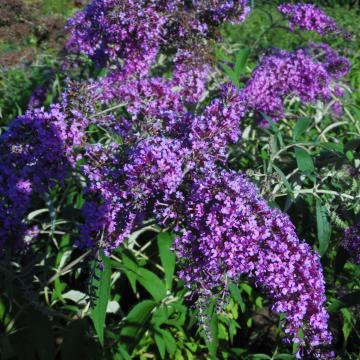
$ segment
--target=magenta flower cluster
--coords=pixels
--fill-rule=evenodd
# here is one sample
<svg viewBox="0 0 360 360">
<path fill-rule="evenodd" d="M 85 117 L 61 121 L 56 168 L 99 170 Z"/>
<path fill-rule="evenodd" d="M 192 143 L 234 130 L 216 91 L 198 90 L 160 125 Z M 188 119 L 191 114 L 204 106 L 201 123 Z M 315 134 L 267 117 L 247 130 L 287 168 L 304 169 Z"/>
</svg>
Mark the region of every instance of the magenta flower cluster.
<svg viewBox="0 0 360 360">
<path fill-rule="evenodd" d="M 105 76 L 71 85 L 59 105 L 53 105 L 48 112 L 36 109 L 15 120 L 0 141 L 0 246 L 11 245 L 16 248 L 27 231 L 24 218 L 31 207 L 32 198 L 46 191 L 56 183 L 61 185 L 66 176 L 79 172 L 85 183 L 83 191 L 86 201 L 82 211 L 83 220 L 79 228 L 78 245 L 84 247 L 101 247 L 108 253 L 120 245 L 144 220 L 155 219 L 161 225 L 178 233 L 174 246 L 182 265 L 179 275 L 193 291 L 194 297 L 208 297 L 227 290 L 227 283 L 246 276 L 267 293 L 273 302 L 273 311 L 285 314 L 284 328 L 288 339 L 299 342 L 304 353 L 317 353 L 317 347 L 331 343 L 331 336 L 327 327 L 328 315 L 325 309 L 324 282 L 319 256 L 303 241 L 299 240 L 289 218 L 277 210 L 270 208 L 254 186 L 243 175 L 226 169 L 229 145 L 239 141 L 241 119 L 253 112 L 264 113 L 278 121 L 284 114 L 284 101 L 288 95 L 297 95 L 302 102 L 327 101 L 337 89 L 337 83 L 350 67 L 347 60 L 325 45 L 310 45 L 294 52 L 280 51 L 264 57 L 242 90 L 228 83 L 213 88 L 216 96 L 209 95 L 208 88 L 215 70 L 203 53 L 217 33 L 216 27 L 226 21 L 240 24 L 249 11 L 246 1 L 215 1 L 93 0 L 84 10 L 77 13 L 69 22 L 68 50 L 88 56 L 107 69 Z M 95 127 L 101 136 L 96 140 L 91 135 Z M 300 329 L 304 329 L 304 339 L 298 337 Z"/>
</svg>

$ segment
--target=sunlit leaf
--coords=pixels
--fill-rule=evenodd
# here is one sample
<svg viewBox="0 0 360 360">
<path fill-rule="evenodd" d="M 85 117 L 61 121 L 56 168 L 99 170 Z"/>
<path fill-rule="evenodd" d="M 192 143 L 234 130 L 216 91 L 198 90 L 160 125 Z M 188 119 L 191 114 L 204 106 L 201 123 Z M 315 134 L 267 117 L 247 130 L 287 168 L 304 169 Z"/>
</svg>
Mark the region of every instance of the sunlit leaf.
<svg viewBox="0 0 360 360">
<path fill-rule="evenodd" d="M 328 248 L 331 234 L 331 226 L 327 218 L 326 212 L 321 203 L 319 199 L 317 199 L 316 202 L 316 212 L 317 228 L 317 232 L 319 243 L 319 252 L 322 257 L 326 252 Z"/>
<path fill-rule="evenodd" d="M 170 233 L 162 232 L 157 237 L 157 241 L 161 262 L 164 269 L 167 288 L 170 290 L 172 286 L 173 274 L 174 274 L 175 266 L 176 255 L 171 249 L 173 239 Z"/>
</svg>

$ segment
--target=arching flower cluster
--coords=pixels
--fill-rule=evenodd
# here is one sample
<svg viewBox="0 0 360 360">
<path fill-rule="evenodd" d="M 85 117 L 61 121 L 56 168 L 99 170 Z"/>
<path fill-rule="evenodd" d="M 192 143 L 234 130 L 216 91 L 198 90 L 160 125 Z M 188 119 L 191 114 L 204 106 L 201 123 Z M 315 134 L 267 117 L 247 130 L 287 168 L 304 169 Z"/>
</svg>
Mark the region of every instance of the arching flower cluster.
<svg viewBox="0 0 360 360">
<path fill-rule="evenodd" d="M 327 329 L 328 316 L 324 307 L 324 283 L 319 258 L 308 245 L 297 238 L 294 228 L 288 218 L 277 210 L 271 209 L 259 195 L 256 189 L 243 175 L 219 169 L 217 161 L 226 162 L 226 146 L 239 137 L 238 122 L 243 107 L 234 108 L 231 101 L 238 98 L 225 88 L 223 97 L 210 103 L 201 116 L 192 115 L 183 125 L 183 131 L 176 134 L 167 132 L 166 126 L 158 128 L 156 136 L 133 135 L 138 139 L 134 142 L 131 137 L 125 147 L 101 147 L 97 145 L 89 147 L 85 156 L 87 164 L 83 166 L 83 172 L 88 177 L 90 200 L 84 208 L 85 223 L 82 228 L 82 245 L 94 247 L 94 238 L 109 252 L 123 241 L 144 219 L 155 217 L 161 225 L 172 228 L 179 233 L 174 246 L 183 265 L 179 276 L 193 289 L 194 296 L 209 296 L 225 289 L 229 280 L 236 281 L 242 276 L 248 276 L 274 300 L 273 311 L 286 314 L 285 330 L 288 336 L 306 346 L 316 347 L 330 342 L 331 337 Z M 297 336 L 302 326 L 305 330 L 305 338 L 300 340 Z M 144 121 L 133 118 L 133 122 Z"/>
<path fill-rule="evenodd" d="M 352 226 L 346 229 L 345 230 L 344 235 L 344 239 L 342 245 L 349 253 L 355 263 L 360 265 L 360 223 L 357 224 Z"/>
<path fill-rule="evenodd" d="M 297 27 L 302 30 L 314 31 L 322 35 L 332 33 L 336 33 L 341 32 L 335 20 L 324 13 L 321 9 L 314 5 L 306 3 L 304 4 L 298 3 L 300 4 L 283 4 L 278 7 L 278 10 L 289 19 L 289 25 L 291 30 L 294 31 Z"/>
<path fill-rule="evenodd" d="M 331 341 L 331 336 L 327 329 L 328 316 L 323 306 L 324 300 L 324 281 L 318 255 L 312 252 L 311 247 L 297 238 L 294 227 L 286 215 L 277 210 L 272 209 L 260 198 L 256 188 L 244 176 L 234 172 L 211 170 L 199 175 L 193 182 L 188 194 L 184 195 L 187 200 L 183 211 L 182 224 L 186 230 L 175 241 L 176 252 L 187 261 L 180 275 L 191 287 L 201 283 L 201 291 L 206 294 L 213 294 L 218 286 L 219 290 L 229 281 L 237 281 L 241 275 L 247 275 L 257 284 L 266 290 L 274 301 L 273 311 L 286 314 L 286 333 L 300 343 L 298 336 L 299 329 L 303 326 L 307 329 L 305 342 L 315 347 Z"/>
<path fill-rule="evenodd" d="M 241 174 L 226 170 L 229 145 L 240 140 L 240 120 L 253 110 L 265 113 L 277 120 L 284 115 L 284 97 L 294 94 L 305 102 L 329 99 L 341 76 L 348 71 L 349 63 L 325 45 L 313 45 L 294 52 L 283 51 L 264 57 L 243 90 L 226 83 L 215 89 L 216 97 L 207 93 L 207 84 L 213 73 L 211 63 L 199 55 L 199 51 L 215 33 L 214 28 L 225 21 L 242 22 L 248 12 L 247 1 L 146 1 L 94 0 L 69 22 L 70 36 L 67 49 L 84 54 L 106 66 L 107 76 L 87 81 L 65 94 L 60 105 L 54 105 L 49 112 L 34 110 L 16 120 L 1 140 L 0 195 L 1 200 L 0 237 L 3 245 L 7 239 L 13 216 L 19 225 L 31 204 L 31 196 L 46 190 L 55 181 L 60 182 L 71 171 L 80 171 L 85 180 L 83 216 L 78 245 L 85 247 L 101 247 L 108 253 L 120 245 L 144 220 L 155 219 L 178 234 L 175 244 L 176 251 L 183 264 L 180 276 L 193 290 L 195 296 L 210 296 L 242 276 L 247 276 L 271 296 L 274 311 L 285 314 L 285 330 L 289 339 L 296 339 L 308 353 L 332 340 L 326 325 L 328 317 L 324 307 L 324 282 L 318 255 L 304 242 L 298 239 L 293 226 L 287 216 L 269 207 L 251 183 Z M 91 131 L 97 128 L 100 140 L 93 138 L 87 128 L 91 123 Z M 159 52 L 165 59 L 165 63 L 155 64 Z M 305 334 L 304 340 L 297 338 L 301 327 Z M 193 46 L 198 39 L 201 46 Z"/>
</svg>

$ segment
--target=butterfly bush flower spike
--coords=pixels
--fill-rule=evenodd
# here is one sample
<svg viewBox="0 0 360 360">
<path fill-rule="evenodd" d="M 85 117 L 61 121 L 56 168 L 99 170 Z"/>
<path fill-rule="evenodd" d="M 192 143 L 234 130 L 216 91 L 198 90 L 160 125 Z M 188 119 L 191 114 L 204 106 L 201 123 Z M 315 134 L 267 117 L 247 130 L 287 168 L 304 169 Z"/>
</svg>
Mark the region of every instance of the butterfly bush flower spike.
<svg viewBox="0 0 360 360">
<path fill-rule="evenodd" d="M 314 31 L 322 35 L 333 33 L 339 33 L 340 31 L 334 19 L 326 15 L 321 9 L 314 5 L 305 3 L 300 3 L 298 4 L 283 4 L 278 7 L 278 10 L 289 19 L 290 30 L 294 31 L 297 27 L 301 30 Z"/>
</svg>

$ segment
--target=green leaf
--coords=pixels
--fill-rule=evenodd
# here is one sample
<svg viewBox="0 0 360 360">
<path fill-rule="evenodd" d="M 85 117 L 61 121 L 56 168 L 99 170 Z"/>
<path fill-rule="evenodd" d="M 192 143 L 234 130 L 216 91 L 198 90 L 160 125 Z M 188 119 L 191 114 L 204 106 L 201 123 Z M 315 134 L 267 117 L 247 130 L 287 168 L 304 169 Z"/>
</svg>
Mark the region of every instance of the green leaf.
<svg viewBox="0 0 360 360">
<path fill-rule="evenodd" d="M 218 318 L 215 310 L 215 306 L 214 302 L 208 307 L 207 311 L 208 315 L 211 318 L 209 332 L 210 330 L 209 336 L 210 334 L 210 341 L 207 341 L 207 344 L 211 360 L 212 359 L 217 359 L 217 351 L 219 343 L 219 335 Z"/>
<path fill-rule="evenodd" d="M 168 318 L 168 311 L 167 306 L 163 305 L 162 305 L 157 308 L 152 317 L 151 323 L 152 322 L 156 327 L 160 327 Z"/>
<path fill-rule="evenodd" d="M 348 294 L 344 296 L 339 299 L 337 299 L 329 306 L 328 311 L 332 313 L 335 313 L 339 311 L 339 309 L 346 307 L 356 306 L 356 305 L 360 304 L 360 291 L 355 291 L 354 293 Z"/>
<path fill-rule="evenodd" d="M 96 296 L 95 305 L 91 312 L 90 316 L 94 324 L 95 329 L 102 347 L 104 343 L 104 332 L 106 313 L 107 306 L 110 296 L 111 269 L 110 259 L 104 255 L 103 251 L 100 255 L 102 260 L 103 270 L 98 266 L 95 272 L 95 276 L 93 278 L 92 287 L 97 288 Z"/>
<path fill-rule="evenodd" d="M 37 216 L 42 215 L 44 213 L 49 212 L 49 209 L 47 208 L 43 208 L 41 209 L 40 209 L 33 211 L 27 215 L 27 220 L 30 221 L 34 220 Z"/>
<path fill-rule="evenodd" d="M 57 254 L 55 262 L 55 267 L 59 269 L 58 270 L 64 266 L 71 254 L 70 236 L 68 235 L 64 235 L 61 240 L 60 244 L 60 248 Z"/>
<path fill-rule="evenodd" d="M 328 221 L 325 209 L 323 208 L 319 199 L 317 199 L 316 202 L 316 210 L 317 228 L 317 232 L 319 243 L 319 252 L 322 257 L 326 252 L 329 245 L 330 238 L 331 234 L 331 227 L 329 222 Z"/>
<path fill-rule="evenodd" d="M 274 164 L 272 165 L 274 169 L 279 175 L 283 181 L 285 186 L 287 189 L 292 199 L 294 198 L 292 189 L 290 184 L 282 170 Z"/>
<path fill-rule="evenodd" d="M 344 154 L 344 146 L 343 144 L 339 144 L 328 142 L 324 142 L 319 144 L 321 147 L 329 151 L 333 151 Z"/>
<path fill-rule="evenodd" d="M 56 278 L 54 281 L 54 286 L 55 288 L 52 294 L 52 301 L 54 301 L 58 299 L 62 299 L 62 292 L 66 289 L 67 285 L 60 280 L 60 278 Z"/>
<path fill-rule="evenodd" d="M 153 309 L 154 309 L 157 304 L 154 300 L 145 300 L 135 305 L 129 313 L 126 318 L 126 322 L 125 326 L 121 329 L 121 335 L 126 337 L 133 338 L 137 335 L 139 331 L 145 331 L 145 324 L 149 318 Z"/>
<path fill-rule="evenodd" d="M 266 114 L 262 112 L 261 113 L 264 118 L 269 124 L 271 129 L 276 136 L 276 138 L 281 148 L 284 147 L 284 143 L 282 135 L 280 130 L 272 119 Z"/>
<path fill-rule="evenodd" d="M 312 120 L 311 118 L 301 118 L 296 122 L 293 133 L 293 138 L 295 141 L 299 139 L 302 134 L 308 129 Z"/>
<path fill-rule="evenodd" d="M 166 295 L 166 288 L 164 283 L 163 282 L 157 275 L 150 271 L 144 268 L 139 268 L 137 274 L 137 279 L 140 283 L 152 296 L 156 301 L 160 302 Z"/>
<path fill-rule="evenodd" d="M 255 354 L 251 355 L 251 358 L 254 360 L 268 360 L 269 358 L 269 360 L 273 359 L 268 355 L 264 354 Z"/>
<path fill-rule="evenodd" d="M 125 269 L 123 270 L 130 283 L 131 286 L 134 293 L 136 293 L 136 282 L 138 267 L 138 265 L 134 256 L 130 251 L 126 250 L 122 252 L 122 259 L 123 265 Z"/>
<path fill-rule="evenodd" d="M 306 173 L 307 172 L 312 172 L 315 170 L 314 165 L 312 158 L 308 152 L 302 148 L 296 147 L 295 150 L 295 154 L 299 170 Z"/>
<path fill-rule="evenodd" d="M 68 299 L 76 303 L 81 305 L 85 305 L 87 303 L 88 299 L 88 295 L 77 290 L 71 290 L 61 296 L 65 299 Z"/>
<path fill-rule="evenodd" d="M 349 150 L 345 152 L 347 153 L 345 154 L 348 160 L 351 162 L 353 161 L 355 157 L 354 156 L 353 152 Z"/>
<path fill-rule="evenodd" d="M 218 60 L 222 61 L 231 62 L 232 60 L 231 56 L 230 56 L 225 52 L 223 48 L 217 47 L 213 50 L 215 50 L 215 55 Z"/>
<path fill-rule="evenodd" d="M 224 63 L 219 64 L 225 73 L 233 83 L 237 86 L 238 86 L 238 80 L 236 76 L 236 74 L 232 68 L 228 65 Z"/>
<path fill-rule="evenodd" d="M 274 359 L 279 360 L 294 360 L 295 358 L 295 356 L 294 355 L 286 354 L 279 354 L 275 356 Z"/>
<path fill-rule="evenodd" d="M 119 356 L 121 360 L 131 360 L 131 358 L 127 351 L 121 346 L 118 348 L 118 354 L 115 354 Z"/>
<path fill-rule="evenodd" d="M 164 359 L 165 357 L 166 348 L 165 347 L 165 343 L 161 335 L 155 334 L 154 339 L 155 337 L 155 342 L 159 351 L 159 352 L 161 359 Z"/>
<path fill-rule="evenodd" d="M 239 50 L 236 54 L 236 58 L 234 70 L 237 77 L 239 79 L 241 75 L 244 71 L 245 66 L 247 61 L 250 54 L 250 49 L 246 48 Z"/>
<path fill-rule="evenodd" d="M 249 284 L 245 283 L 241 283 L 240 286 L 241 289 L 247 293 L 249 297 L 252 295 L 253 288 L 252 290 L 252 288 Z"/>
<path fill-rule="evenodd" d="M 171 247 L 173 242 L 173 238 L 170 233 L 164 232 L 158 234 L 157 238 L 157 242 L 159 250 L 159 253 L 162 265 L 164 269 L 165 275 L 165 279 L 168 290 L 171 290 L 174 271 L 175 269 L 175 263 L 176 257 L 175 253 L 171 249 Z"/>
<path fill-rule="evenodd" d="M 241 292 L 238 286 L 231 282 L 230 282 L 228 286 L 231 294 L 236 302 L 239 303 L 240 307 L 242 312 L 245 312 L 245 304 L 242 298 Z"/>
<path fill-rule="evenodd" d="M 174 338 L 170 332 L 162 329 L 160 331 L 163 337 L 163 339 L 165 343 L 166 349 L 170 355 L 171 356 L 173 356 L 175 353 L 177 348 L 175 339 Z"/>
<path fill-rule="evenodd" d="M 228 286 L 229 290 L 235 301 L 239 302 L 241 298 L 241 293 L 237 285 L 231 282 L 230 282 Z"/>
<path fill-rule="evenodd" d="M 348 309 L 344 308 L 340 310 L 342 314 L 343 318 L 343 323 L 342 330 L 345 342 L 347 342 L 353 328 L 353 316 L 351 312 Z"/>
<path fill-rule="evenodd" d="M 177 327 L 180 331 L 182 331 L 181 327 L 184 325 L 186 317 L 187 309 L 184 305 L 177 303 L 171 303 L 173 304 L 167 306 L 167 310 L 169 311 L 168 318 L 166 321 L 166 324 Z M 176 317 L 174 317 L 175 315 L 176 313 Z"/>
</svg>

